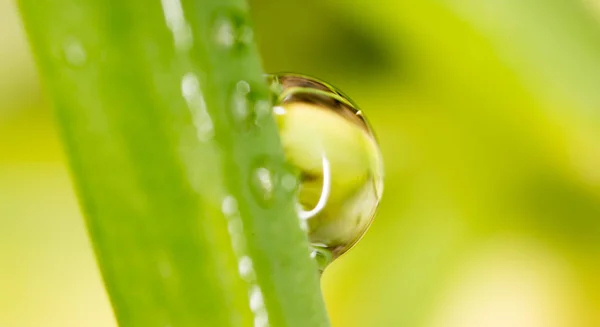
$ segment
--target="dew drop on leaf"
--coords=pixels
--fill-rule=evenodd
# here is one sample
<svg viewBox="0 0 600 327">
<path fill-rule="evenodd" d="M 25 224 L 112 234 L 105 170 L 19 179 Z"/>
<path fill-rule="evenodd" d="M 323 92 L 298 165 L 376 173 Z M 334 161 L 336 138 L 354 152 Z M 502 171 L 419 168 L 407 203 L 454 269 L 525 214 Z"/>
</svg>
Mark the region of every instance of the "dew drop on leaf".
<svg viewBox="0 0 600 327">
<path fill-rule="evenodd" d="M 248 282 L 252 282 L 255 278 L 255 274 L 252 260 L 249 256 L 245 255 L 239 259 L 238 265 L 238 269 L 241 277 Z"/>
<path fill-rule="evenodd" d="M 216 44 L 223 49 L 231 51 L 240 51 L 248 47 L 253 42 L 253 32 L 246 20 L 246 16 L 233 10 L 234 11 L 224 11 L 216 15 L 213 25 L 213 34 Z"/>
<path fill-rule="evenodd" d="M 164 15 L 167 26 L 171 31 L 174 41 L 175 49 L 182 51 L 188 51 L 192 46 L 193 41 L 192 30 L 185 18 L 182 5 L 180 0 L 161 0 Z"/>
<path fill-rule="evenodd" d="M 87 54 L 85 49 L 81 42 L 75 39 L 69 39 L 63 43 L 63 48 L 64 56 L 66 61 L 70 66 L 77 67 L 82 67 L 87 61 Z"/>
<path fill-rule="evenodd" d="M 306 219 L 309 239 L 315 250 L 314 257 L 322 268 L 334 259 L 346 252 L 361 239 L 368 229 L 375 215 L 383 190 L 383 162 L 376 138 L 362 111 L 346 96 L 337 89 L 328 84 L 310 77 L 291 74 L 269 75 L 270 88 L 275 94 L 273 115 L 277 123 L 287 162 L 299 173 L 297 200 L 301 217 Z"/>
<path fill-rule="evenodd" d="M 197 75 L 191 72 L 187 72 L 182 78 L 181 83 L 181 93 L 187 104 L 189 110 L 192 116 L 192 118 L 196 131 L 197 138 L 201 141 L 206 142 L 214 136 L 214 129 L 212 120 L 208 113 L 206 103 L 200 87 L 200 82 Z"/>
<path fill-rule="evenodd" d="M 273 174 L 268 168 L 264 167 L 258 167 L 253 171 L 251 179 L 251 184 L 253 192 L 257 199 L 264 205 L 268 205 L 272 200 L 274 196 L 274 192 L 275 182 Z"/>
<path fill-rule="evenodd" d="M 236 83 L 235 86 L 231 92 L 230 116 L 233 124 L 241 131 L 246 132 L 255 130 L 255 127 L 260 126 L 262 120 L 270 115 L 271 105 L 267 93 L 257 90 L 259 89 L 246 81 L 242 80 Z"/>
</svg>

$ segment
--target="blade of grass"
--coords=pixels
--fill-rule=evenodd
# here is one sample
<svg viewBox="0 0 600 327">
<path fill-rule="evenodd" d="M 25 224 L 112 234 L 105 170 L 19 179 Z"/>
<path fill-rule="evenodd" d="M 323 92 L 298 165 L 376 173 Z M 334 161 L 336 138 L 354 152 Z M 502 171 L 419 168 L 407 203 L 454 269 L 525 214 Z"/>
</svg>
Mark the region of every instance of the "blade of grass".
<svg viewBox="0 0 600 327">
<path fill-rule="evenodd" d="M 168 0 L 158 1 L 132 0 L 20 0 L 20 9 L 43 81 L 56 109 L 59 125 L 94 248 L 119 326 L 245 326 L 269 324 L 273 326 L 329 326 L 318 284 L 316 265 L 309 259 L 306 235 L 301 230 L 293 208 L 293 189 L 285 188 L 289 181 L 275 125 L 270 114 L 270 100 L 247 18 L 247 8 L 242 0 Z"/>
</svg>

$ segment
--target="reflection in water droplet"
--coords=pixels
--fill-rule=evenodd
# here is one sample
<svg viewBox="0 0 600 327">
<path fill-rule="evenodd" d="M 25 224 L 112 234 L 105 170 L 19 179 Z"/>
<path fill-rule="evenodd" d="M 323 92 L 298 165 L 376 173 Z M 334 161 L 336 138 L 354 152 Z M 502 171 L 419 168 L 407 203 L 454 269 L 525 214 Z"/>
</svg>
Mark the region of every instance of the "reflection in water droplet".
<svg viewBox="0 0 600 327">
<path fill-rule="evenodd" d="M 249 25 L 245 22 L 245 15 L 232 13 L 225 14 L 219 14 L 215 20 L 214 27 L 214 38 L 217 44 L 224 48 L 233 50 L 245 48 L 252 43 L 253 37 L 253 32 Z"/>
<path fill-rule="evenodd" d="M 171 30 L 174 40 L 175 47 L 181 51 L 185 51 L 191 48 L 193 41 L 192 31 L 191 28 L 185 19 L 182 6 L 180 0 L 161 0 L 164 15 L 167 26 Z"/>
<path fill-rule="evenodd" d="M 192 115 L 193 121 L 196 128 L 198 140 L 207 141 L 213 137 L 214 133 L 212 121 L 207 111 L 205 100 L 203 94 L 201 93 L 199 80 L 195 74 L 190 72 L 185 74 L 182 79 L 181 88 L 182 95 L 186 101 L 189 109 Z"/>
<path fill-rule="evenodd" d="M 68 63 L 73 66 L 80 67 L 84 65 L 87 61 L 87 54 L 81 42 L 74 39 L 72 39 L 65 42 L 63 49 L 65 58 Z"/>
<path fill-rule="evenodd" d="M 383 190 L 383 166 L 381 154 L 375 137 L 364 115 L 349 98 L 329 84 L 304 76 L 285 74 L 269 76 L 269 80 L 277 98 L 273 109 L 287 161 L 300 173 L 297 199 L 302 213 L 313 212 L 307 217 L 309 239 L 316 251 L 311 253 L 320 264 L 322 269 L 333 260 L 350 249 L 365 234 L 375 215 Z M 293 187 L 292 180 L 287 181 L 282 176 L 281 183 L 286 190 Z M 312 211 L 318 207 L 318 211 Z"/>
</svg>

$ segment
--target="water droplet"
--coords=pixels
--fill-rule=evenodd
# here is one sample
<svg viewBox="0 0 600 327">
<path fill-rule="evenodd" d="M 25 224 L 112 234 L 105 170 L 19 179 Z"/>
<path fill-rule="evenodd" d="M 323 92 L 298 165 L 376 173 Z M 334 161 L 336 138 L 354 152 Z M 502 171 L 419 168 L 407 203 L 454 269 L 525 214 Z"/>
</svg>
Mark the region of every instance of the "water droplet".
<svg viewBox="0 0 600 327">
<path fill-rule="evenodd" d="M 264 167 L 260 167 L 256 169 L 252 175 L 252 179 L 251 183 L 255 196 L 259 199 L 261 203 L 266 204 L 270 203 L 273 198 L 274 194 L 274 178 L 272 172 L 268 169 Z"/>
<path fill-rule="evenodd" d="M 251 89 L 249 84 L 245 81 L 240 81 L 236 84 L 236 88 L 233 99 L 233 115 L 237 121 L 242 121 L 246 119 L 249 114 L 249 107 L 247 99 L 248 94 L 249 94 Z"/>
<path fill-rule="evenodd" d="M 241 129 L 243 131 L 249 131 L 254 130 L 254 127 L 259 126 L 264 118 L 269 116 L 271 113 L 271 104 L 266 93 L 259 91 L 260 88 L 255 87 L 246 81 L 242 80 L 237 82 L 232 92 L 231 99 L 231 112 L 230 116 L 234 125 Z"/>
<path fill-rule="evenodd" d="M 254 320 L 254 327 L 268 327 L 269 325 L 268 316 L 265 311 L 265 313 L 256 314 Z"/>
<path fill-rule="evenodd" d="M 297 187 L 297 203 L 303 213 L 310 212 L 306 223 L 311 244 L 320 248 L 313 254 L 316 260 L 325 265 L 349 250 L 367 231 L 375 215 L 383 190 L 383 162 L 376 138 L 362 111 L 344 94 L 329 84 L 309 77 L 289 74 L 268 77 L 276 98 L 273 109 L 287 161 L 299 174 L 298 186 L 294 186 L 292 177 L 283 176 L 280 182 L 283 188 L 289 190 Z"/>
<path fill-rule="evenodd" d="M 264 308 L 263 295 L 261 290 L 259 286 L 257 285 L 253 285 L 250 291 L 250 309 L 254 312 L 256 312 Z"/>
<path fill-rule="evenodd" d="M 205 142 L 209 140 L 214 136 L 213 123 L 208 113 L 205 100 L 200 88 L 200 82 L 196 74 L 189 72 L 182 77 L 181 88 L 182 95 L 186 101 L 189 109 L 192 115 L 193 122 L 196 128 L 197 135 L 198 139 Z"/>
<path fill-rule="evenodd" d="M 290 192 L 294 191 L 297 189 L 298 183 L 297 179 L 294 175 L 290 174 L 285 174 L 281 179 L 281 184 L 284 189 Z"/>
<path fill-rule="evenodd" d="M 64 44 L 63 50 L 66 61 L 71 65 L 76 67 L 80 67 L 84 65 L 87 61 L 87 54 L 81 42 L 80 42 L 75 39 L 68 39 Z"/>
<path fill-rule="evenodd" d="M 225 216 L 231 216 L 237 214 L 238 210 L 237 201 L 233 196 L 229 195 L 223 199 L 221 210 Z"/>
<path fill-rule="evenodd" d="M 161 0 L 164 15 L 167 26 L 170 29 L 174 39 L 174 43 L 176 48 L 181 51 L 185 51 L 191 48 L 193 41 L 192 30 L 188 23 L 185 19 L 182 6 L 180 0 Z"/>
<path fill-rule="evenodd" d="M 268 116 L 271 112 L 271 103 L 267 100 L 257 100 L 255 104 L 255 113 L 256 119 L 255 117 L 255 122 L 257 125 L 259 124 L 261 119 Z"/>
<path fill-rule="evenodd" d="M 246 252 L 246 241 L 243 228 L 243 223 L 239 215 L 234 215 L 236 216 L 229 217 L 228 226 L 228 231 L 233 249 L 235 253 L 238 257 L 244 255 Z"/>
<path fill-rule="evenodd" d="M 227 50 L 239 51 L 248 47 L 253 42 L 253 32 L 251 28 L 248 24 L 245 18 L 247 16 L 243 13 L 239 13 L 230 11 L 225 13 L 219 13 L 216 17 L 214 25 L 214 39 L 218 45 Z"/>
<path fill-rule="evenodd" d="M 249 282 L 253 280 L 255 276 L 254 277 L 254 272 L 253 263 L 250 257 L 246 256 L 242 256 L 239 260 L 238 267 L 240 275 L 243 279 Z"/>
</svg>

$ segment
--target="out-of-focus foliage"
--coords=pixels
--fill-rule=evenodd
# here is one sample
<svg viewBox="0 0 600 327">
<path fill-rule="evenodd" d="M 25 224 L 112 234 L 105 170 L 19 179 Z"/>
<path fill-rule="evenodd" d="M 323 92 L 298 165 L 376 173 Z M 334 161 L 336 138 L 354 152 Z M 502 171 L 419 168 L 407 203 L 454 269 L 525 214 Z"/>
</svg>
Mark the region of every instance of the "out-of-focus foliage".
<svg viewBox="0 0 600 327">
<path fill-rule="evenodd" d="M 544 327 L 599 326 L 600 320 L 600 132 L 600 32 L 600 7 L 595 0 L 478 1 L 474 0 L 419 1 L 257 0 L 251 1 L 265 68 L 269 72 L 294 71 L 317 76 L 343 89 L 363 108 L 378 135 L 386 164 L 386 188 L 379 216 L 361 243 L 331 266 L 323 277 L 323 288 L 334 326 L 486 327 L 491 326 Z M 73 196 L 46 103 L 41 98 L 11 2 L 4 0 L 0 12 L 3 28 L 0 45 L 0 326 L 115 326 L 108 305 Z"/>
</svg>

